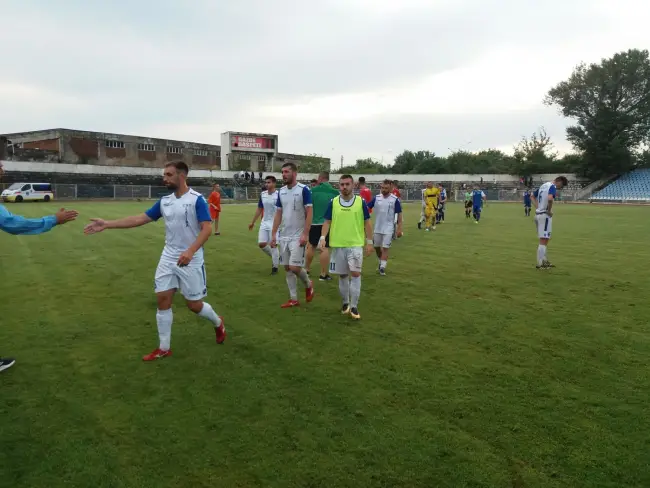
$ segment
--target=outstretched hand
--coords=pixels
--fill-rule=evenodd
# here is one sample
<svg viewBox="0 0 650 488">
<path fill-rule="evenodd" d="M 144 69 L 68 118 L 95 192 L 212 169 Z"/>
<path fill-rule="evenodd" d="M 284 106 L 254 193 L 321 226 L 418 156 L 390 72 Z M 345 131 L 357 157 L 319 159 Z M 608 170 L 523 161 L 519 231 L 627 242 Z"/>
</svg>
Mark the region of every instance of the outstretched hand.
<svg viewBox="0 0 650 488">
<path fill-rule="evenodd" d="M 66 210 L 65 208 L 61 208 L 55 215 L 57 224 L 61 225 L 74 220 L 79 216 L 78 212 L 74 210 Z"/>
<path fill-rule="evenodd" d="M 88 235 L 97 233 L 101 232 L 107 228 L 105 220 L 96 218 L 91 220 L 91 222 L 85 226 L 84 230 L 84 234 Z"/>
</svg>

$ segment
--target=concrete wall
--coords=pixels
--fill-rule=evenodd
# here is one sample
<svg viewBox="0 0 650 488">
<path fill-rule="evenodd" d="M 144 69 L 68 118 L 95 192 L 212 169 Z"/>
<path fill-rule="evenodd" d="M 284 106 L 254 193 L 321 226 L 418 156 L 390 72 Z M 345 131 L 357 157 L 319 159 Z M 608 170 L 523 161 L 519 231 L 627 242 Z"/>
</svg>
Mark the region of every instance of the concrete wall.
<svg viewBox="0 0 650 488">
<path fill-rule="evenodd" d="M 162 176 L 162 169 L 164 164 L 162 161 L 157 168 L 79 164 L 27 162 L 11 161 L 3 161 L 2 163 L 6 171 L 13 171 L 47 173 L 118 175 Z M 489 174 L 479 175 L 460 174 L 452 175 L 416 175 L 410 174 L 384 175 L 371 174 L 367 175 L 354 175 L 355 177 L 364 176 L 369 183 L 377 183 L 382 181 L 386 178 L 396 180 L 401 183 L 430 181 L 439 182 L 479 182 L 482 176 L 484 183 L 519 183 L 519 177 L 515 175 L 493 175 Z M 190 177 L 199 178 L 232 179 L 237 171 L 230 171 L 195 169 L 191 166 Z M 549 175 L 534 175 L 535 182 L 552 180 L 557 174 Z M 317 174 L 300 173 L 300 179 L 304 181 L 317 177 Z M 569 181 L 585 181 L 572 174 L 564 174 Z M 264 172 L 264 176 L 272 174 L 281 180 L 281 172 L 271 173 Z M 333 181 L 338 179 L 340 175 L 332 173 L 330 177 Z"/>
</svg>

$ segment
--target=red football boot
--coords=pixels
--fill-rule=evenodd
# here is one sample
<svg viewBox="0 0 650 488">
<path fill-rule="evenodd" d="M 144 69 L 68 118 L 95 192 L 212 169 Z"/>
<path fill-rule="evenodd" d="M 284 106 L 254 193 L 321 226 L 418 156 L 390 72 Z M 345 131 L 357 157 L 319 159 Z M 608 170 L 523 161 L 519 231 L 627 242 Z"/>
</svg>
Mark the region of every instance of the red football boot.
<svg viewBox="0 0 650 488">
<path fill-rule="evenodd" d="M 220 326 L 215 328 L 216 342 L 218 344 L 223 344 L 226 338 L 225 322 L 224 321 L 223 317 L 220 316 L 221 321 L 221 325 Z"/>
<path fill-rule="evenodd" d="M 166 351 L 164 351 L 159 348 L 155 349 L 155 350 L 148 354 L 143 357 L 143 361 L 151 361 L 164 358 L 172 355 L 172 353 L 171 349 Z"/>
<path fill-rule="evenodd" d="M 281 305 L 281 308 L 285 309 L 286 308 L 298 307 L 300 304 L 300 302 L 299 301 L 290 299 L 285 303 Z"/>
</svg>

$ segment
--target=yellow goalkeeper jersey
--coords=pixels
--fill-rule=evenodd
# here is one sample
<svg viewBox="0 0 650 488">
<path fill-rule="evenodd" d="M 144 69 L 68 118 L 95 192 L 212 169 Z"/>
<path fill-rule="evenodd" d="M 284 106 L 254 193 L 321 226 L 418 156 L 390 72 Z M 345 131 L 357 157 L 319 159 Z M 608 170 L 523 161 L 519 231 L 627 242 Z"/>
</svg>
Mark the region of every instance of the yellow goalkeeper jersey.
<svg viewBox="0 0 650 488">
<path fill-rule="evenodd" d="M 440 195 L 440 190 L 435 187 L 433 188 L 426 188 L 424 191 L 424 199 L 427 207 L 437 207 Z"/>
</svg>

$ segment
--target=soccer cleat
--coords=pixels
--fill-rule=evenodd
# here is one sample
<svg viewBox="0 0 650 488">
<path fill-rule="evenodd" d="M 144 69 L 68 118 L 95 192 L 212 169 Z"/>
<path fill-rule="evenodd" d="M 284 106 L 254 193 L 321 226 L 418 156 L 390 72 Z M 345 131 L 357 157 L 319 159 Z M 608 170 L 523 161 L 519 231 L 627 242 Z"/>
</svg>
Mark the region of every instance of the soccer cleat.
<svg viewBox="0 0 650 488">
<path fill-rule="evenodd" d="M 272 267 L 271 275 L 275 275 L 278 274 L 278 268 L 276 267 Z"/>
<path fill-rule="evenodd" d="M 305 292 L 306 298 L 306 302 L 308 303 L 312 301 L 315 294 L 313 286 L 313 283 L 311 283 L 309 288 L 306 288 Z"/>
<path fill-rule="evenodd" d="M 226 335 L 225 322 L 223 318 L 224 317 L 218 316 L 221 320 L 221 322 L 220 326 L 215 328 L 216 342 L 218 344 L 223 344 L 226 338 L 227 333 Z"/>
<path fill-rule="evenodd" d="M 380 268 L 379 271 L 379 275 L 382 276 L 386 276 L 386 273 L 384 268 Z"/>
<path fill-rule="evenodd" d="M 352 307 L 351 309 L 350 307 L 350 314 L 353 319 L 358 320 L 361 318 L 357 308 L 356 307 Z"/>
<path fill-rule="evenodd" d="M 300 302 L 296 300 L 289 300 L 280 306 L 284 309 L 289 308 L 296 307 L 300 306 Z"/>
<path fill-rule="evenodd" d="M 419 230 L 421 230 L 422 222 L 418 222 L 418 223 L 417 225 Z"/>
<path fill-rule="evenodd" d="M 3 371 L 9 368 L 15 364 L 15 359 L 11 358 L 0 358 L 0 371 Z"/>
<path fill-rule="evenodd" d="M 172 353 L 171 349 L 169 350 L 164 351 L 159 348 L 158 348 L 153 351 L 147 355 L 143 356 L 143 361 L 151 361 L 162 358 L 167 357 L 172 355 Z"/>
<path fill-rule="evenodd" d="M 545 260 L 543 263 L 543 265 L 547 268 L 552 268 L 556 267 L 549 261 Z"/>
<path fill-rule="evenodd" d="M 331 281 L 332 279 L 333 278 L 329 275 L 320 275 L 319 277 L 319 281 Z"/>
<path fill-rule="evenodd" d="M 345 303 L 347 304 L 343 304 L 341 308 L 341 314 L 344 315 L 349 313 L 350 311 L 350 309 L 349 304 Z"/>
</svg>

